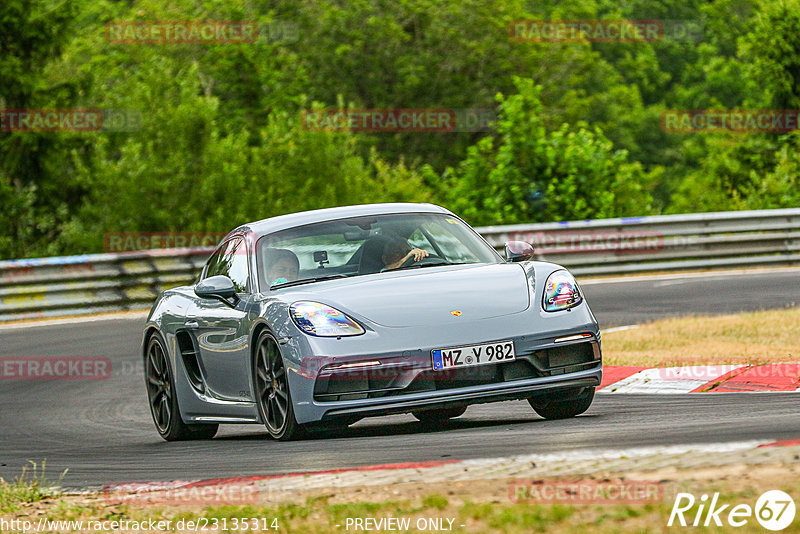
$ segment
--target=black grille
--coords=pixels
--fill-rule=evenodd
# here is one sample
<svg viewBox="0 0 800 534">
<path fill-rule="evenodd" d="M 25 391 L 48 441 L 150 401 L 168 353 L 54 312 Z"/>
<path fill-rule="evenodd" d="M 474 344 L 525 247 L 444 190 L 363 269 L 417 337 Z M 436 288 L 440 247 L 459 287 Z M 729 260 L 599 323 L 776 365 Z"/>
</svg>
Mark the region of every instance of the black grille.
<svg viewBox="0 0 800 534">
<path fill-rule="evenodd" d="M 385 397 L 422 392 L 510 382 L 519 380 L 558 375 L 592 368 L 597 365 L 599 358 L 599 348 L 596 352 L 593 344 L 586 342 L 517 355 L 514 361 L 492 365 L 485 365 L 436 371 L 431 370 L 378 368 L 369 370 L 345 371 L 320 376 L 315 383 L 314 400 L 325 402 Z"/>
</svg>

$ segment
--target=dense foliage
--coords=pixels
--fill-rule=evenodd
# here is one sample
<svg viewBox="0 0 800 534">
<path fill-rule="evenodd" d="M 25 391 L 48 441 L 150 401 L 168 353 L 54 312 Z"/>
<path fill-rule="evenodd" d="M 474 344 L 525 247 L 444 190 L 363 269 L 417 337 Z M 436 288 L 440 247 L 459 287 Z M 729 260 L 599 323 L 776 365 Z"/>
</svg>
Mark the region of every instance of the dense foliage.
<svg viewBox="0 0 800 534">
<path fill-rule="evenodd" d="M 114 109 L 140 112 L 141 122 L 126 131 L 0 131 L 0 259 L 101 251 L 105 233 L 142 231 L 225 231 L 240 223 L 294 211 L 345 204 L 388 201 L 432 201 L 448 206 L 474 224 L 495 224 L 718 210 L 800 206 L 800 141 L 794 133 L 667 133 L 658 123 L 663 110 L 732 109 L 800 109 L 800 0 L 627 1 L 583 0 L 577 2 L 502 0 L 305 0 L 274 2 L 259 0 L 4 0 L 0 6 L 0 109 Z M 330 108 L 486 108 L 498 117 L 489 130 L 453 132 L 382 132 L 310 131 L 301 122 L 302 110 Z M 624 19 L 680 21 L 702 31 L 686 36 L 668 34 L 655 42 L 527 43 L 509 39 L 509 22 L 520 19 Z M 121 44 L 109 39 L 105 24 L 116 21 L 213 21 L 251 21 L 263 30 L 254 44 Z"/>
</svg>

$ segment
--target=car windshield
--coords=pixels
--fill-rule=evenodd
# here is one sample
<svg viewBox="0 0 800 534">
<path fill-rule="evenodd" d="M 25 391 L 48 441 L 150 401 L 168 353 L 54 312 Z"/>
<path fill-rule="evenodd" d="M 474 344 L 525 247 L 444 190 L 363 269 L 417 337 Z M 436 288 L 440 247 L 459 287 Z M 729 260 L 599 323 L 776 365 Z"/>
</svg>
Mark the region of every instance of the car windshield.
<svg viewBox="0 0 800 534">
<path fill-rule="evenodd" d="M 371 274 L 399 269 L 415 269 L 445 265 L 475 263 L 497 263 L 502 261 L 499 255 L 467 225 L 457 218 L 443 214 L 417 214 L 411 213 L 350 218 L 323 222 L 285 230 L 264 236 L 258 240 L 257 257 L 260 285 L 262 289 L 276 288 L 334 278 Z"/>
</svg>

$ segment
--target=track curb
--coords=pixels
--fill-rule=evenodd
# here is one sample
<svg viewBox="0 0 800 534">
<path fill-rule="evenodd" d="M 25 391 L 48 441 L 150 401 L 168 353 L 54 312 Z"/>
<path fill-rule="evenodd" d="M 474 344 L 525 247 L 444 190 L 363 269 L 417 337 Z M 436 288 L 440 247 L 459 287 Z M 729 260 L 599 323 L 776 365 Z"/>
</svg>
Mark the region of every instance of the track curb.
<svg viewBox="0 0 800 534">
<path fill-rule="evenodd" d="M 604 376 L 598 392 L 608 394 L 634 393 L 639 394 L 719 393 L 796 392 L 800 392 L 800 363 L 783 363 L 779 364 L 751 365 L 711 365 L 661 368 L 625 366 L 604 366 Z"/>
</svg>

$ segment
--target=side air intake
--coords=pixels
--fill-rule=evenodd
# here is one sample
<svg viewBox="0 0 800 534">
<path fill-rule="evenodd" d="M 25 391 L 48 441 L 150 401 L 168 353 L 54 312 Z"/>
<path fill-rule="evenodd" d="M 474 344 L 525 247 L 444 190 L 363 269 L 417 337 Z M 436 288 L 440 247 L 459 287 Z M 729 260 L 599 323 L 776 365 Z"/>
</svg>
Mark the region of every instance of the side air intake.
<svg viewBox="0 0 800 534">
<path fill-rule="evenodd" d="M 176 335 L 179 349 L 190 383 L 199 393 L 205 393 L 205 387 L 198 359 L 196 346 L 190 334 L 185 331 L 180 331 Z"/>
</svg>

